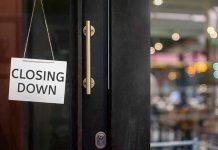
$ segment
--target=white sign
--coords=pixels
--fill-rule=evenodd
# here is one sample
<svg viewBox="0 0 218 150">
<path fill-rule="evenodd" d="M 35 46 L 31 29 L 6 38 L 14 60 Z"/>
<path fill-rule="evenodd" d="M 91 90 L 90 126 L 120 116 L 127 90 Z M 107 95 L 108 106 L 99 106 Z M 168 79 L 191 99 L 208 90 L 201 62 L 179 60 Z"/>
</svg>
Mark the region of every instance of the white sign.
<svg viewBox="0 0 218 150">
<path fill-rule="evenodd" d="M 25 101 L 38 102 L 51 103 L 55 103 L 64 104 L 65 90 L 66 74 L 67 62 L 63 61 L 59 61 L 45 60 L 37 59 L 15 58 L 11 58 L 10 80 L 9 89 L 9 100 Z"/>
</svg>

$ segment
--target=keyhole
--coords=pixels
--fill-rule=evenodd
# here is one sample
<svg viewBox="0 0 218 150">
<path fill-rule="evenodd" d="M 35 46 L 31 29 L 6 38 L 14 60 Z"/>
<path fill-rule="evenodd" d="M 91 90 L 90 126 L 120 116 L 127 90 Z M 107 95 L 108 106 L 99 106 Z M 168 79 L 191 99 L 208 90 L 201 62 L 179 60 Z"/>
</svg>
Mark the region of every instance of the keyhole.
<svg viewBox="0 0 218 150">
<path fill-rule="evenodd" d="M 102 140 L 104 136 L 105 135 L 99 135 L 99 140 Z"/>
</svg>

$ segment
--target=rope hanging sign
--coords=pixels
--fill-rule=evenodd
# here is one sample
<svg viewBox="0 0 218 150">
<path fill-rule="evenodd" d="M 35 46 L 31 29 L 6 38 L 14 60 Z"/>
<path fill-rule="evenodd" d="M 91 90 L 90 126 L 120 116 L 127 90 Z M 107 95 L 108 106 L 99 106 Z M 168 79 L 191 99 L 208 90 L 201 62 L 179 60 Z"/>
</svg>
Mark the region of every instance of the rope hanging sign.
<svg viewBox="0 0 218 150">
<path fill-rule="evenodd" d="M 42 0 L 40 0 L 41 4 L 42 12 L 48 38 L 51 53 L 53 60 L 35 59 L 31 59 L 25 58 L 26 56 L 29 39 L 30 33 L 32 28 L 32 24 L 34 16 L 36 4 L 37 0 L 34 0 L 33 7 L 29 27 L 24 51 L 23 58 L 14 58 L 16 57 L 11 58 L 10 78 L 9 89 L 9 100 L 23 101 L 38 102 L 51 103 L 64 104 L 65 90 L 66 79 L 67 61 L 55 61 L 49 30 Z"/>
</svg>

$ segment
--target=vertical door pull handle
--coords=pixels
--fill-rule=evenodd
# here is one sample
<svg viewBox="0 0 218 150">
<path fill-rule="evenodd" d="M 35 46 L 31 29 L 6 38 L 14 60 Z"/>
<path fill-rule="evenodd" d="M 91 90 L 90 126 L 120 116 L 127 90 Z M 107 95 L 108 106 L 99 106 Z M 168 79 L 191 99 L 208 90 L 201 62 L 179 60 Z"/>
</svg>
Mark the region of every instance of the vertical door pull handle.
<svg viewBox="0 0 218 150">
<path fill-rule="evenodd" d="M 94 35 L 95 31 L 94 26 L 93 28 L 90 24 L 90 22 L 88 19 L 86 22 L 85 28 L 84 26 L 83 32 L 86 37 L 85 41 L 86 47 L 86 64 L 85 62 L 86 66 L 86 77 L 83 82 L 83 84 L 86 89 L 86 94 L 89 95 L 91 94 L 91 88 L 94 87 L 95 84 L 93 79 L 91 77 L 91 42 L 90 37 Z"/>
</svg>

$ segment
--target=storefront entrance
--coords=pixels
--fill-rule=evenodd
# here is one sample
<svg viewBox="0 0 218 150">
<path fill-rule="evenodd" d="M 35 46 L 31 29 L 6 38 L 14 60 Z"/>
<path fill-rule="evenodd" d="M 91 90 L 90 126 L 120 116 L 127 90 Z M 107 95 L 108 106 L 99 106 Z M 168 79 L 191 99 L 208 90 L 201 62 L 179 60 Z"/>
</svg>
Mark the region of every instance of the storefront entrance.
<svg viewBox="0 0 218 150">
<path fill-rule="evenodd" d="M 150 53 L 149 44 L 149 5 L 148 0 L 137 0 L 133 1 L 115 0 L 44 0 L 44 6 L 51 37 L 51 43 L 53 44 L 55 60 L 63 60 L 68 62 L 65 101 L 63 105 L 56 104 L 8 101 L 8 90 L 10 62 L 11 57 L 22 57 L 33 4 L 33 0 L 3 0 L 0 5 L 0 115 L 0 149 L 5 150 L 92 150 L 96 149 L 129 150 L 143 150 L 149 147 L 150 142 L 149 137 L 150 131 L 149 104 L 150 94 L 149 90 L 150 82 L 149 57 Z M 28 47 L 26 55 L 28 58 L 45 59 L 52 59 L 49 49 L 49 45 L 43 20 L 43 15 L 41 9 L 40 0 L 38 0 Z"/>
</svg>

